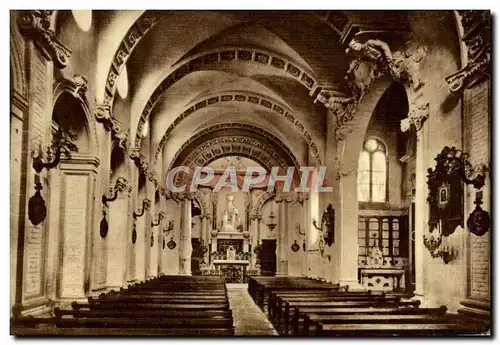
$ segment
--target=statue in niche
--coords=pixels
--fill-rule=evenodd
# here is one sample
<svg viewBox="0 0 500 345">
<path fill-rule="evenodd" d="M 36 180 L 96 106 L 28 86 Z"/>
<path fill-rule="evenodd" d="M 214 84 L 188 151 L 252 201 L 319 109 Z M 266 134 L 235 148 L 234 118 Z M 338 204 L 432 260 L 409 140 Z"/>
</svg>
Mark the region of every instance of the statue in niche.
<svg viewBox="0 0 500 345">
<path fill-rule="evenodd" d="M 233 246 L 229 246 L 227 250 L 227 259 L 230 260 L 236 260 L 236 251 L 234 247 Z"/>
<path fill-rule="evenodd" d="M 232 232 L 241 231 L 242 227 L 241 219 L 238 211 L 234 205 L 234 197 L 232 194 L 228 194 L 226 198 L 227 202 L 226 210 L 224 212 L 222 221 L 221 232 Z"/>
</svg>

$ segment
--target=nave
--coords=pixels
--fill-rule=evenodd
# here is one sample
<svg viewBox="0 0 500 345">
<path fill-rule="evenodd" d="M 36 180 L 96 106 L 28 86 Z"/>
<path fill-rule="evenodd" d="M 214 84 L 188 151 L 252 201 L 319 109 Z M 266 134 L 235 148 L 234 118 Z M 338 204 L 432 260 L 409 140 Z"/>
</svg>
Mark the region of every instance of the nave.
<svg viewBox="0 0 500 345">
<path fill-rule="evenodd" d="M 297 335 L 306 334 L 351 335 L 350 330 L 367 334 L 483 333 L 482 325 L 462 323 L 462 316 L 491 321 L 492 268 L 491 81 L 491 14 L 489 10 L 383 11 L 322 10 L 318 11 L 194 10 L 38 10 L 10 11 L 10 249 L 10 315 L 13 334 L 28 333 L 197 335 Z M 249 295 L 235 285 L 248 284 Z M 347 325 L 344 332 L 334 324 Z"/>
</svg>

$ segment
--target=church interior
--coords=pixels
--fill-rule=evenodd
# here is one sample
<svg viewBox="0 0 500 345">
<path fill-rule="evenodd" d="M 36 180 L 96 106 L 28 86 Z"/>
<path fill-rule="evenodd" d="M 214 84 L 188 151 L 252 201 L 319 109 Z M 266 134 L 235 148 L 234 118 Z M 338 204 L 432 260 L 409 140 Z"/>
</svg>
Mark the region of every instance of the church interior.
<svg viewBox="0 0 500 345">
<path fill-rule="evenodd" d="M 489 334 L 491 327 L 491 191 L 490 166 L 491 116 L 491 15 L 489 11 L 323 11 L 11 10 L 10 17 L 10 305 L 11 334 L 17 336 L 63 335 L 258 336 L 389 336 Z M 274 167 L 321 175 L 325 189 L 270 189 L 264 181 L 242 189 L 249 167 L 271 172 Z M 181 167 L 211 169 L 216 179 L 179 192 L 170 187 L 189 180 L 182 170 L 169 180 L 168 173 Z M 235 184 L 218 190 L 213 182 L 225 180 L 227 169 L 235 172 Z"/>
</svg>

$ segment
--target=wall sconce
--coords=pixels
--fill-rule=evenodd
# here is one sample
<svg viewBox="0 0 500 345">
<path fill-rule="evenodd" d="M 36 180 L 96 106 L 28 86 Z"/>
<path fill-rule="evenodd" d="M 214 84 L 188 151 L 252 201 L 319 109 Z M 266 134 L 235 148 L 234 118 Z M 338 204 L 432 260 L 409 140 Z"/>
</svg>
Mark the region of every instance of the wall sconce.
<svg viewBox="0 0 500 345">
<path fill-rule="evenodd" d="M 305 231 L 303 232 L 301 231 L 301 227 L 300 223 L 296 223 L 296 229 L 297 231 L 300 236 L 305 236 L 305 234 L 306 236 Z"/>
<path fill-rule="evenodd" d="M 78 152 L 78 147 L 70 140 L 77 141 L 77 135 L 62 131 L 62 128 L 58 128 L 58 130 L 54 133 L 52 141 L 51 146 L 47 148 L 47 156 L 49 159 L 46 163 L 42 159 L 42 148 L 40 143 L 38 150 L 38 154 L 33 158 L 33 162 L 32 166 L 35 171 L 38 174 L 45 168 L 50 170 L 58 165 L 62 154 L 69 158 L 70 158 L 72 152 Z"/>
<path fill-rule="evenodd" d="M 33 152 L 33 161 L 32 166 L 36 173 L 34 177 L 34 184 L 35 194 L 29 199 L 28 206 L 28 218 L 35 227 L 45 220 L 47 213 L 46 203 L 41 194 L 42 186 L 39 175 L 44 168 L 51 169 L 58 165 L 62 154 L 65 154 L 68 158 L 71 156 L 71 152 L 78 152 L 78 147 L 65 137 L 66 134 L 71 140 L 76 140 L 77 136 L 69 133 L 64 133 L 60 127 L 56 132 L 53 137 L 51 146 L 47 148 L 47 155 L 50 159 L 46 163 L 42 159 L 42 147 L 40 143 L 37 155 L 34 156 L 35 152 Z"/>
<path fill-rule="evenodd" d="M 142 216 L 143 216 L 145 211 L 150 208 L 151 205 L 151 201 L 147 198 L 143 200 L 142 205 L 142 209 L 140 212 L 140 213 L 133 212 L 133 218 L 136 219 Z"/>
<path fill-rule="evenodd" d="M 266 224 L 270 231 L 273 231 L 277 224 L 275 221 L 275 217 L 276 217 L 273 211 L 271 211 L 269 215 L 269 220 L 267 224 Z"/>
<path fill-rule="evenodd" d="M 158 226 L 164 218 L 165 214 L 164 211 L 160 211 L 157 218 L 158 218 L 156 223 L 153 221 L 151 222 L 151 226 L 154 227 L 154 226 Z"/>
<path fill-rule="evenodd" d="M 170 220 L 168 224 L 168 227 L 163 229 L 163 233 L 166 235 L 171 231 L 173 231 L 175 227 L 175 222 L 172 220 Z"/>
<path fill-rule="evenodd" d="M 118 196 L 118 192 L 120 191 L 120 192 L 125 190 L 127 186 L 127 181 L 126 179 L 122 177 L 118 177 L 115 183 L 115 186 L 111 189 L 113 190 L 113 194 L 111 197 L 107 197 L 104 193 L 102 196 L 102 204 L 106 206 L 107 206 L 107 202 L 112 202 L 116 200 Z"/>
</svg>

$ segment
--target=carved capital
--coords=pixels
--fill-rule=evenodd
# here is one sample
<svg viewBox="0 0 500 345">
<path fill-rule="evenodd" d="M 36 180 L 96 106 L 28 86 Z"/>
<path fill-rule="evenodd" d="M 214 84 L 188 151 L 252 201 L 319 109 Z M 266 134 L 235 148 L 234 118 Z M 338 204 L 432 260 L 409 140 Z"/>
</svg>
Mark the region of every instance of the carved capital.
<svg viewBox="0 0 500 345">
<path fill-rule="evenodd" d="M 51 10 L 31 10 L 29 11 L 24 11 L 18 20 L 18 24 L 21 31 L 25 36 L 33 40 L 38 47 L 42 50 L 49 59 L 53 61 L 58 68 L 62 68 L 66 67 L 71 56 L 71 50 L 66 47 L 56 38 L 53 30 L 50 30 L 50 21 L 53 11 Z"/>
<path fill-rule="evenodd" d="M 451 92 L 456 93 L 473 85 L 481 80 L 485 77 L 490 77 L 491 73 L 491 38 L 492 32 L 490 11 L 474 10 L 470 11 L 458 11 L 461 17 L 461 22 L 463 29 L 463 33 L 462 40 L 467 47 L 467 55 L 468 61 L 467 65 L 452 75 L 445 78 Z"/>
<path fill-rule="evenodd" d="M 71 79 L 64 79 L 58 87 L 64 88 L 64 91 L 68 92 L 74 97 L 83 101 L 85 99 L 85 95 L 88 89 L 88 81 L 86 77 L 82 75 L 75 74 Z"/>
<path fill-rule="evenodd" d="M 429 103 L 425 101 L 420 99 L 421 100 L 415 100 L 410 103 L 408 117 L 405 119 L 401 120 L 401 131 L 404 132 L 408 131 L 411 126 L 414 126 L 418 133 L 421 129 L 424 123 L 427 119 L 429 115 Z"/>
<path fill-rule="evenodd" d="M 94 114 L 97 121 L 103 124 L 106 130 L 109 131 L 113 130 L 115 124 L 111 115 L 111 106 L 106 104 L 101 104 L 103 105 L 97 105 Z"/>
</svg>

